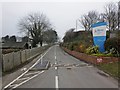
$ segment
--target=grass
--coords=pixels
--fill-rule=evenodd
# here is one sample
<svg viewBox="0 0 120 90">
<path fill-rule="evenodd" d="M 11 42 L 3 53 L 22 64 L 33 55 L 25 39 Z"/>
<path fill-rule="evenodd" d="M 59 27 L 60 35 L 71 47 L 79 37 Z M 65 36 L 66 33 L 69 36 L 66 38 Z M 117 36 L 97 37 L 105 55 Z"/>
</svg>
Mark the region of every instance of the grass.
<svg viewBox="0 0 120 90">
<path fill-rule="evenodd" d="M 119 62 L 115 62 L 106 64 L 100 64 L 98 67 L 105 72 L 118 79 L 120 79 L 120 70 L 119 72 L 120 60 Z"/>
<path fill-rule="evenodd" d="M 92 54 L 93 56 L 97 56 L 108 57 L 112 57 L 114 55 L 110 54 L 107 54 L 99 53 L 97 54 Z"/>
</svg>

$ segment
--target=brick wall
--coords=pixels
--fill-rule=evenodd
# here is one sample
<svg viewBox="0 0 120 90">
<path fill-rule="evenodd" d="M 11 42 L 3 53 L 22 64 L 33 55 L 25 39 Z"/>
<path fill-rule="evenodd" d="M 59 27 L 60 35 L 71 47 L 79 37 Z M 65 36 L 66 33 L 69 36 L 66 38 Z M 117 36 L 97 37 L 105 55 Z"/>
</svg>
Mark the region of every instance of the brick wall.
<svg viewBox="0 0 120 90">
<path fill-rule="evenodd" d="M 97 64 L 104 63 L 117 62 L 118 62 L 119 59 L 120 61 L 120 58 L 112 57 L 100 57 L 89 55 L 82 53 L 81 53 L 74 51 L 68 50 L 68 49 L 63 47 L 63 50 L 69 54 L 75 57 L 88 63 L 91 63 L 96 65 Z M 102 62 L 98 62 L 97 59 L 102 59 Z"/>
</svg>

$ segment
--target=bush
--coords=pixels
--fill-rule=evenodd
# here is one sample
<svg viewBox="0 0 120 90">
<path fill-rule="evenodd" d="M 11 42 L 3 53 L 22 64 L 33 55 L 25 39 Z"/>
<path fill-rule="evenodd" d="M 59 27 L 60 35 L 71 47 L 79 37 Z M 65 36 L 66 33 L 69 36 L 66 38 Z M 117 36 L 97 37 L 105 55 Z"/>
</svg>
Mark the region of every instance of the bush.
<svg viewBox="0 0 120 90">
<path fill-rule="evenodd" d="M 99 53 L 99 47 L 97 46 L 92 46 L 94 47 L 90 47 L 86 49 L 86 53 L 89 54 L 95 54 Z"/>
<path fill-rule="evenodd" d="M 111 51 L 109 50 L 113 48 L 116 49 L 120 54 L 120 47 L 119 49 L 120 45 L 120 38 L 114 37 L 116 38 L 110 38 L 106 40 L 105 44 L 105 48 L 107 51 Z"/>
<path fill-rule="evenodd" d="M 85 43 L 81 43 L 76 47 L 76 51 L 83 53 L 85 52 L 86 48 L 88 48 L 86 44 Z"/>
</svg>

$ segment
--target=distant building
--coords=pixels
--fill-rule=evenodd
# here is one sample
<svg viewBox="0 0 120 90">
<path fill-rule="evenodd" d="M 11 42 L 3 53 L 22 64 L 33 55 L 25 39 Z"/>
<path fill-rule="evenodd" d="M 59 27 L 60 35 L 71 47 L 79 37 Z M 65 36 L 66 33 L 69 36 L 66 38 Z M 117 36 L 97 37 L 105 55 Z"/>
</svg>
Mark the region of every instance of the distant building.
<svg viewBox="0 0 120 90">
<path fill-rule="evenodd" d="M 4 42 L 6 43 L 2 43 L 2 48 L 0 45 L 0 48 L 5 49 L 28 49 L 28 43 L 26 42 Z"/>
</svg>

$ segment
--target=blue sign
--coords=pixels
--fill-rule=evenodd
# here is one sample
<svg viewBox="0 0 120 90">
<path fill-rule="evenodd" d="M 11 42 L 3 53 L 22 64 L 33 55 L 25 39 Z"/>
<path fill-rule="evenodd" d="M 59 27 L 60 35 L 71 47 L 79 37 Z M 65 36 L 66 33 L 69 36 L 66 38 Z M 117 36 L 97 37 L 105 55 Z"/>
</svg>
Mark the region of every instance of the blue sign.
<svg viewBox="0 0 120 90">
<path fill-rule="evenodd" d="M 99 50 L 100 52 L 104 52 L 105 51 L 104 46 L 104 45 L 106 38 L 106 27 L 107 23 L 105 22 L 99 22 L 94 24 L 90 27 L 92 27 L 92 31 L 94 44 L 95 46 L 99 46 Z"/>
</svg>

